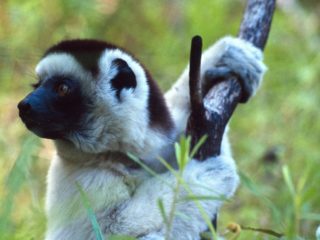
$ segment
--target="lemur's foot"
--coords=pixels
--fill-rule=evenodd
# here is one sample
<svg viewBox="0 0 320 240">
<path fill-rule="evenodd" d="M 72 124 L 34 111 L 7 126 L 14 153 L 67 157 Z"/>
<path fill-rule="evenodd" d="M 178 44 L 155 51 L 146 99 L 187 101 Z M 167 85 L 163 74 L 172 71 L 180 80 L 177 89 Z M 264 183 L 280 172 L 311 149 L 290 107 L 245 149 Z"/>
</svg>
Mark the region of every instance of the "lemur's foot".
<svg viewBox="0 0 320 240">
<path fill-rule="evenodd" d="M 244 40 L 232 37 L 225 37 L 220 40 L 213 46 L 208 49 L 203 55 L 204 64 L 203 64 L 202 68 L 204 75 L 209 74 L 209 79 L 223 77 L 227 77 L 231 73 L 236 75 L 242 89 L 240 102 L 245 102 L 255 94 L 261 83 L 264 74 L 266 70 L 266 67 L 263 62 L 263 54 L 261 50 Z M 206 82 L 206 78 L 202 80 Z M 211 61 L 211 64 L 207 63 Z"/>
</svg>

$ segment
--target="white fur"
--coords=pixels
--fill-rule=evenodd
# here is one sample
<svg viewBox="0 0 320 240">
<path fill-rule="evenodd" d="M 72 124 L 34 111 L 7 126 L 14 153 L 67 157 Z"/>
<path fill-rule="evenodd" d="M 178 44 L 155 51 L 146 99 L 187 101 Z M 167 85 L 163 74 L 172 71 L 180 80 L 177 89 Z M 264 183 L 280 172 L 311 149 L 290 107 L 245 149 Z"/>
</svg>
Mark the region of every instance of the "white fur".
<svg viewBox="0 0 320 240">
<path fill-rule="evenodd" d="M 146 83 L 147 79 L 146 74 L 141 65 L 130 56 L 117 48 L 116 50 L 106 50 L 102 56 L 99 63 L 99 67 L 103 72 L 100 74 L 97 86 L 97 100 L 102 103 L 101 110 L 106 112 L 98 114 L 102 119 L 96 125 L 103 126 L 110 131 L 119 131 L 115 133 L 110 137 L 106 132 L 102 132 L 98 140 L 92 143 L 95 152 L 99 152 L 107 150 L 118 151 L 125 151 L 133 153 L 143 158 L 157 157 L 157 153 L 153 149 L 161 149 L 165 144 L 172 143 L 173 139 L 166 137 L 162 133 L 148 127 L 149 123 L 147 105 L 147 101 L 149 93 L 149 85 Z M 109 81 L 110 77 L 110 63 L 117 58 L 125 60 L 134 73 L 137 81 L 137 86 L 133 91 L 130 89 L 121 91 L 121 101 L 120 105 L 114 94 L 111 94 L 112 89 Z M 114 135 L 115 139 L 110 140 Z M 107 149 L 102 149 L 107 147 Z"/>
<path fill-rule="evenodd" d="M 316 239 L 319 240 L 320 240 L 320 225 L 319 225 L 316 230 Z"/>
<path fill-rule="evenodd" d="M 173 187 L 176 183 L 176 179 L 170 172 L 162 174 L 157 178 L 148 177 L 146 173 L 136 170 L 129 171 L 120 164 L 109 164 L 108 159 L 93 166 L 76 162 L 65 161 L 56 156 L 51 164 L 48 176 L 48 184 L 46 208 L 48 216 L 48 223 L 47 240 L 64 239 L 95 239 L 91 224 L 87 216 L 87 212 L 82 204 L 80 194 L 75 183 L 79 183 L 89 198 L 103 232 L 107 234 L 126 234 L 135 236 L 144 235 L 153 232 L 163 235 L 166 231 L 160 211 L 157 204 L 158 199 L 162 199 L 166 210 L 170 212 L 173 196 Z M 192 160 L 187 167 L 184 173 L 184 179 L 196 196 L 229 197 L 233 194 L 238 183 L 238 179 L 235 166 L 231 158 L 218 157 L 209 159 L 203 162 Z M 196 205 L 191 201 L 179 202 L 176 211 L 188 217 L 176 217 L 171 235 L 173 239 L 198 239 L 200 232 L 206 230 L 206 225 Z M 211 218 L 222 204 L 221 200 L 209 200 L 200 202 L 207 215 Z M 186 192 L 181 190 L 180 199 L 186 196 Z M 92 163 L 95 159 L 86 159 Z M 113 207 L 116 209 L 112 216 Z M 148 239 L 146 235 L 144 239 Z"/>
<path fill-rule="evenodd" d="M 89 94 L 90 90 L 93 89 L 93 76 L 82 67 L 76 60 L 72 55 L 65 53 L 52 53 L 41 60 L 36 67 L 35 71 L 40 80 L 44 81 L 52 76 L 57 76 L 55 75 L 64 76 L 72 76 L 80 81 L 81 81 L 82 87 L 86 94 Z"/>
<path fill-rule="evenodd" d="M 169 172 L 162 173 L 157 177 L 151 176 L 142 169 L 131 169 L 126 167 L 122 160 L 122 156 L 110 151 L 131 151 L 139 157 L 148 159 L 148 163 L 154 162 L 157 155 L 164 153 L 168 156 L 173 155 L 173 139 L 147 127 L 146 102 L 148 91 L 145 74 L 141 66 L 128 55 L 118 50 L 106 50 L 99 63 L 99 67 L 103 70 L 94 86 L 89 86 L 87 90 L 96 96 L 94 104 L 95 108 L 88 116 L 84 124 L 90 126 L 82 135 L 78 133 L 70 137 L 75 146 L 69 143 L 56 141 L 58 154 L 53 159 L 49 170 L 46 208 L 48 219 L 48 228 L 45 240 L 58 240 L 71 239 L 86 240 L 95 239 L 94 233 L 81 199 L 76 183 L 80 184 L 90 200 L 103 233 L 107 236 L 111 234 L 127 234 L 146 240 L 164 239 L 166 229 L 156 201 L 161 198 L 168 214 L 173 200 L 173 188 L 177 182 L 175 176 Z M 239 181 L 234 162 L 232 158 L 229 143 L 225 133 L 222 144 L 221 156 L 214 158 L 209 158 L 202 162 L 191 160 L 184 171 L 184 179 L 195 195 L 202 196 L 231 197 L 234 193 Z M 248 85 L 252 86 L 252 95 L 260 84 L 264 70 L 261 52 L 249 44 L 233 38 L 225 38 L 209 49 L 204 53 L 202 61 L 202 79 L 205 71 L 222 62 L 233 69 L 237 73 L 250 78 Z M 206 229 L 206 225 L 196 205 L 191 201 L 179 201 L 177 205 L 177 211 L 188 217 L 175 216 L 169 239 L 182 240 L 196 240 L 200 238 L 199 234 Z M 173 116 L 176 127 L 176 139 L 185 129 L 187 120 L 190 112 L 189 101 L 188 77 L 186 69 L 175 85 L 166 94 L 167 103 Z M 121 95 L 121 101 L 120 105 L 112 95 L 109 80 L 115 73 L 110 64 L 113 58 L 122 58 L 126 60 L 137 76 L 137 89 L 133 91 L 129 90 Z M 207 201 L 203 200 L 199 202 L 207 215 L 212 218 L 222 204 L 221 199 Z M 50 67 L 43 62 L 36 68 L 39 74 L 50 74 Z M 79 67 L 65 55 L 68 59 L 69 68 L 65 65 L 65 71 Z M 183 188 L 179 194 L 180 199 L 186 196 L 186 192 Z M 56 60 L 52 60 L 53 64 L 58 64 Z"/>
</svg>

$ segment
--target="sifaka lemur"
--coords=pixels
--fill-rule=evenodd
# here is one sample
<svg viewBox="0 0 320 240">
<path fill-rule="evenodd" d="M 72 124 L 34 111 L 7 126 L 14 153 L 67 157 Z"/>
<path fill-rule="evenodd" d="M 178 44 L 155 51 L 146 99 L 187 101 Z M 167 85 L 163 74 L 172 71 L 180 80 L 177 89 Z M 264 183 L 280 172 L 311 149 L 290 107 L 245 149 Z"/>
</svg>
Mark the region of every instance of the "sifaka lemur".
<svg viewBox="0 0 320 240">
<path fill-rule="evenodd" d="M 161 198 L 167 213 L 171 210 L 173 198 L 173 187 L 177 181 L 176 177 L 159 162 L 158 157 L 162 156 L 169 163 L 175 166 L 174 144 L 185 131 L 190 109 L 188 67 L 169 90 L 163 95 L 149 73 L 137 59 L 119 47 L 105 42 L 94 40 L 66 40 L 48 49 L 36 67 L 38 81 L 34 86 L 34 90 L 18 104 L 20 117 L 28 129 L 40 137 L 54 140 L 56 152 L 51 162 L 47 178 L 46 211 L 48 221 L 47 225 L 46 240 L 81 239 L 95 239 L 95 234 L 79 191 L 79 185 L 88 197 L 102 232 L 106 236 L 114 234 L 124 234 L 147 240 L 164 239 L 166 228 L 163 217 L 157 203 Z M 226 132 L 223 138 L 220 156 L 208 158 L 204 161 L 190 160 L 184 172 L 184 180 L 195 195 L 206 196 L 211 195 L 218 196 L 216 200 L 200 200 L 200 204 L 207 215 L 211 218 L 216 214 L 223 201 L 220 197 L 229 198 L 234 194 L 239 181 Z M 247 98 L 251 97 L 259 87 L 266 69 L 261 51 L 249 43 L 233 37 L 226 37 L 221 39 L 203 53 L 201 65 L 201 80 L 205 81 L 205 72 L 223 66 L 238 76 Z M 200 233 L 208 227 L 194 201 L 178 201 L 175 210 L 185 216 L 175 215 L 169 235 L 171 240 L 193 240 L 200 239 Z M 152 176 L 128 157 L 126 153 L 131 153 L 152 169 L 158 173 L 158 177 Z M 182 189 L 178 197 L 183 198 L 187 193 Z"/>
</svg>

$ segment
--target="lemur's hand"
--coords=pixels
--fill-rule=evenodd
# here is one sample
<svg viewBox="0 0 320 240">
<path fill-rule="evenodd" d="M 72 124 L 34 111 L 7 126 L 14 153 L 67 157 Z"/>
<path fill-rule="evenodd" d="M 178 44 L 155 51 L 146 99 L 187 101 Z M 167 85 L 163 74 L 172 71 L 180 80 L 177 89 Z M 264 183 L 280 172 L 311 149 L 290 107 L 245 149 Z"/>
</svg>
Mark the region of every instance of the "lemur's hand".
<svg viewBox="0 0 320 240">
<path fill-rule="evenodd" d="M 223 80 L 231 75 L 235 75 L 239 77 L 242 88 L 242 97 L 241 102 L 246 102 L 249 98 L 255 94 L 261 83 L 265 72 L 267 68 L 263 62 L 263 54 L 261 50 L 257 48 L 247 41 L 232 37 L 224 37 L 206 51 L 204 53 L 202 57 L 202 67 L 201 65 L 202 78 L 205 90 L 212 84 L 212 86 L 215 82 L 209 83 L 213 80 L 215 81 L 220 79 Z"/>
</svg>

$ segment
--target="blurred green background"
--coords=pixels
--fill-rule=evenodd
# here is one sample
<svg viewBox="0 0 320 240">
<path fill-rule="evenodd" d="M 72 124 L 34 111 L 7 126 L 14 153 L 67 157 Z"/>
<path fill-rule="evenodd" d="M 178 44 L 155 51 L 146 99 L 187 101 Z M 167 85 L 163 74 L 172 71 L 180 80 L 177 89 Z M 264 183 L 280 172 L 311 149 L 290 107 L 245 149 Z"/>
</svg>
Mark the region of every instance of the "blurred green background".
<svg viewBox="0 0 320 240">
<path fill-rule="evenodd" d="M 97 38 L 115 43 L 133 52 L 147 66 L 164 91 L 172 84 L 187 64 L 190 40 L 193 35 L 200 34 L 204 40 L 204 45 L 208 46 L 224 35 L 237 33 L 245 3 L 238 0 L 161 0 L 141 0 L 137 1 L 123 0 L 58 0 L 54 1 L 38 0 L 0 0 L 0 222 L 0 239 L 42 239 L 45 228 L 45 217 L 43 212 L 46 172 L 53 149 L 50 141 L 41 141 L 28 132 L 18 118 L 16 106 L 18 101 L 30 91 L 30 84 L 36 81 L 33 70 L 37 62 L 46 48 L 60 40 L 68 38 Z M 283 233 L 290 239 L 301 238 L 314 240 L 316 227 L 320 224 L 320 158 L 319 154 L 320 130 L 320 2 L 316 0 L 279 0 L 271 31 L 265 53 L 265 61 L 269 68 L 262 87 L 254 99 L 247 104 L 238 107 L 233 117 L 230 134 L 235 156 L 242 179 L 242 183 L 235 197 L 222 209 L 219 220 L 219 232 L 224 233 L 229 222 L 233 222 L 250 227 L 268 229 Z M 238 239 L 275 239 L 270 236 L 253 231 L 242 230 Z M 231 239 L 235 234 L 226 234 L 226 239 Z"/>
</svg>

